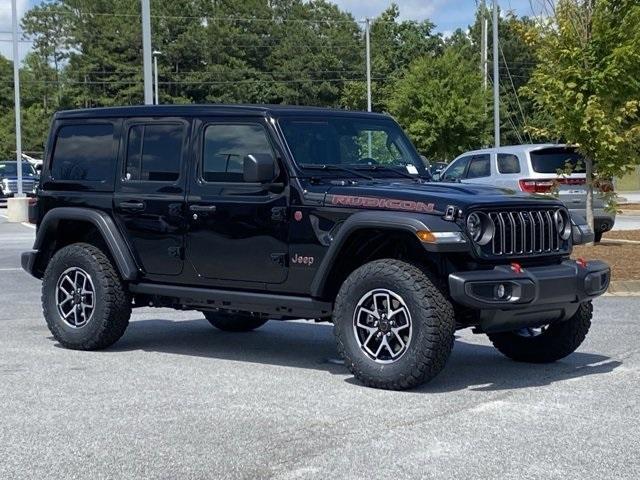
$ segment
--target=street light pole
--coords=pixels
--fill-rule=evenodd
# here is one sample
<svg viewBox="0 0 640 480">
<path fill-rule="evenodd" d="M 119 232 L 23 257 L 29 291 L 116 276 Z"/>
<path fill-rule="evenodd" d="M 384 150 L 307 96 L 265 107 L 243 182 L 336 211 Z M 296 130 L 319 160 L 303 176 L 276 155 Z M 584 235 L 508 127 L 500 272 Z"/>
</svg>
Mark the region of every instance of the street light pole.
<svg viewBox="0 0 640 480">
<path fill-rule="evenodd" d="M 499 83 L 500 85 L 499 77 L 498 36 L 498 5 L 497 0 L 493 0 L 493 80 L 494 112 L 494 144 L 496 148 L 500 147 L 500 117 L 499 94 Z"/>
<path fill-rule="evenodd" d="M 367 111 L 372 112 L 372 103 L 371 80 L 371 67 L 370 44 L 370 19 L 366 17 L 365 22 L 365 32 L 366 66 L 367 95 Z"/>
<path fill-rule="evenodd" d="M 13 48 L 13 63 L 14 85 L 14 99 L 15 121 L 16 152 L 17 168 L 17 193 L 18 197 L 23 197 L 22 167 L 22 152 L 21 129 L 21 116 L 20 93 L 19 64 L 20 64 L 19 55 L 18 24 L 16 0 L 12 0 L 12 26 Z"/>
<path fill-rule="evenodd" d="M 151 48 L 151 35 L 150 12 L 150 0 L 141 0 L 143 53 L 144 92 L 144 103 L 148 105 L 153 103 L 152 79 Z"/>
</svg>

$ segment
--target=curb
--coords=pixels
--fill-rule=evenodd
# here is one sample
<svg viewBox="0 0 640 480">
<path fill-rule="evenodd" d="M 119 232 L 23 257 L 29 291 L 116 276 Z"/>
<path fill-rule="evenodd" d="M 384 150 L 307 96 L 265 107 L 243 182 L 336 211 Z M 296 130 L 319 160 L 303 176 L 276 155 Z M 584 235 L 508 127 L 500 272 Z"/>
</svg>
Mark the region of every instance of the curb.
<svg viewBox="0 0 640 480">
<path fill-rule="evenodd" d="M 623 239 L 611 238 L 604 237 L 600 243 L 600 244 L 605 245 L 626 244 L 640 244 L 640 241 Z"/>
<path fill-rule="evenodd" d="M 640 296 L 640 280 L 629 280 L 627 281 L 611 281 L 608 289 L 605 295 L 608 296 Z"/>
<path fill-rule="evenodd" d="M 634 209 L 626 209 L 622 208 L 619 212 L 619 214 L 623 215 L 640 216 L 640 210 Z"/>
</svg>

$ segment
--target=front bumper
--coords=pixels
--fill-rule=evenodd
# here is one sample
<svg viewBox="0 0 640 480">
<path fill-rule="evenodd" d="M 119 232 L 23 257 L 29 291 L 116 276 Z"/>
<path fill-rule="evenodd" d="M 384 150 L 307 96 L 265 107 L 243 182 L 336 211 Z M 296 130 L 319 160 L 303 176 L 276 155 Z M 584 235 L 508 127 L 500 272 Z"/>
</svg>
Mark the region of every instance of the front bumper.
<svg viewBox="0 0 640 480">
<path fill-rule="evenodd" d="M 584 265 L 569 259 L 559 264 L 524 268 L 520 272 L 510 266 L 498 266 L 488 270 L 480 270 L 454 273 L 449 275 L 449 285 L 451 296 L 456 303 L 479 312 L 479 328 L 486 332 L 507 331 L 532 326 L 538 326 L 569 318 L 574 314 L 580 303 L 599 296 L 607 290 L 610 279 L 610 267 L 602 261 L 591 261 Z M 504 294 L 499 296 L 503 288 Z"/>
</svg>

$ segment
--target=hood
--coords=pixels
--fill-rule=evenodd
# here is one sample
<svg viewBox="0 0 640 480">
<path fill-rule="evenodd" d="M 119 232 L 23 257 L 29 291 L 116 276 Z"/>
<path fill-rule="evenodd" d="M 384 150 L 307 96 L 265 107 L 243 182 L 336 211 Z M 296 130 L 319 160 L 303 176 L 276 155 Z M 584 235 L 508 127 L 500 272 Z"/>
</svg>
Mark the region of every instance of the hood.
<svg viewBox="0 0 640 480">
<path fill-rule="evenodd" d="M 408 181 L 390 180 L 377 180 L 369 182 L 360 182 L 356 185 L 332 186 L 326 190 L 325 205 L 359 208 L 379 208 L 391 210 L 406 210 L 419 211 L 425 213 L 441 213 L 445 211 L 447 206 L 453 205 L 463 210 L 473 207 L 492 206 L 520 206 L 524 207 L 562 205 L 558 200 L 546 196 L 534 195 L 509 189 L 478 185 L 433 182 L 421 183 L 416 183 Z"/>
</svg>

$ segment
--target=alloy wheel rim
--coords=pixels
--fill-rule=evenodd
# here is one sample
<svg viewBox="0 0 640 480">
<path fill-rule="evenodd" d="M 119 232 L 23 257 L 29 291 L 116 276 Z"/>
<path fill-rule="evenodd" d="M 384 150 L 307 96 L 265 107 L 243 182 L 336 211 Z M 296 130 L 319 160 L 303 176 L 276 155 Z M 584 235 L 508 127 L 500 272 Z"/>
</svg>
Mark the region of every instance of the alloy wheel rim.
<svg viewBox="0 0 640 480">
<path fill-rule="evenodd" d="M 65 270 L 60 276 L 56 288 L 56 303 L 59 315 L 65 324 L 73 328 L 80 328 L 86 325 L 91 319 L 94 313 L 95 307 L 95 290 L 93 282 L 89 274 L 79 267 L 72 267 Z"/>
<path fill-rule="evenodd" d="M 407 350 L 411 341 L 412 333 L 412 325 L 410 313 L 406 303 L 401 296 L 388 289 L 374 289 L 363 295 L 356 306 L 353 318 L 353 331 L 357 342 L 361 350 L 371 359 L 377 363 L 386 364 L 395 362 L 402 357 Z"/>
</svg>

